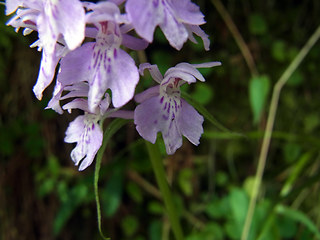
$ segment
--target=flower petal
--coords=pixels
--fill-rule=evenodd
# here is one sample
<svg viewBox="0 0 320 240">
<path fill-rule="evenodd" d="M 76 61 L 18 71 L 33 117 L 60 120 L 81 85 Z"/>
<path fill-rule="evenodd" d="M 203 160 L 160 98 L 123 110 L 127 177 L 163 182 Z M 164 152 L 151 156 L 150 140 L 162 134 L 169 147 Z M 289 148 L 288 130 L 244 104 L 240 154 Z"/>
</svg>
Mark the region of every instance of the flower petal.
<svg viewBox="0 0 320 240">
<path fill-rule="evenodd" d="M 65 142 L 72 143 L 77 141 L 77 145 L 71 153 L 71 157 L 75 164 L 75 165 L 79 165 L 79 171 L 81 171 L 88 167 L 92 162 L 97 152 L 101 146 L 102 142 L 103 136 L 102 130 L 97 122 L 99 120 L 98 116 L 91 114 L 85 114 L 87 115 L 77 117 L 74 121 L 70 123 L 68 128 L 66 132 Z"/>
<path fill-rule="evenodd" d="M 128 0 L 126 3 L 125 8 L 133 25 L 135 29 L 138 34 L 149 42 L 153 42 L 153 34 L 156 26 L 163 22 L 165 12 L 164 14 L 163 6 L 160 0 L 151 1 L 149 0 Z"/>
<path fill-rule="evenodd" d="M 186 100 L 181 99 L 182 107 L 181 113 L 179 121 L 179 124 L 182 135 L 184 135 L 189 141 L 195 145 L 199 145 L 199 140 L 203 132 L 203 128 L 202 125 L 204 120 L 202 116 L 190 105 L 185 101 Z"/>
<path fill-rule="evenodd" d="M 134 112 L 134 123 L 136 124 L 136 128 L 139 134 L 146 140 L 152 142 L 150 143 L 155 143 L 157 136 L 157 131 L 158 133 L 161 129 L 159 125 L 159 118 L 161 121 L 161 111 L 160 98 L 158 95 L 157 97 L 153 97 L 148 99 L 137 106 Z"/>
<path fill-rule="evenodd" d="M 112 66 L 112 72 L 110 76 L 110 88 L 112 92 L 112 100 L 114 107 L 118 108 L 122 106 L 126 103 L 133 98 L 136 86 L 139 80 L 139 73 L 134 61 L 129 54 L 121 49 L 115 49 L 114 56 L 114 62 Z"/>
</svg>

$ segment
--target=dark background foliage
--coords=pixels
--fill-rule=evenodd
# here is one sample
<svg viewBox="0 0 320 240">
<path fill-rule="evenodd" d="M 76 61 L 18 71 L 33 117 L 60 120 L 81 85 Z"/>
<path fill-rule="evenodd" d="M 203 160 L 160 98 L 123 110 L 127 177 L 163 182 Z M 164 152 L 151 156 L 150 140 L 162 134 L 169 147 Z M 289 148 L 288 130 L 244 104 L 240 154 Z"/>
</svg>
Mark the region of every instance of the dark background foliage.
<svg viewBox="0 0 320 240">
<path fill-rule="evenodd" d="M 187 140 L 174 156 L 165 156 L 161 140 L 157 143 L 162 150 L 169 183 L 172 187 L 187 239 L 239 239 L 250 196 L 268 110 L 272 87 L 319 24 L 320 2 L 316 0 L 296 1 L 223 1 L 224 5 L 249 48 L 260 74 L 258 79 L 253 78 L 235 40 L 211 1 L 198 0 L 198 4 L 205 15 L 207 24 L 202 27 L 211 38 L 211 51 L 205 52 L 201 44 L 187 43 L 180 52 L 170 48 L 158 29 L 155 41 L 145 53 L 149 62 L 159 65 L 162 72 L 181 61 L 195 63 L 210 61 L 221 61 L 223 66 L 203 71 L 207 82 L 186 86 L 184 90 L 200 103 L 221 123 L 233 132 L 241 133 L 246 137 L 225 133 L 207 121 L 200 146 L 194 147 Z M 83 172 L 78 172 L 69 155 L 73 146 L 63 142 L 65 129 L 76 115 L 59 115 L 49 110 L 44 110 L 53 90 L 52 86 L 45 91 L 44 99 L 40 102 L 33 96 L 32 89 L 37 77 L 41 54 L 27 46 L 37 39 L 36 33 L 24 37 L 5 25 L 8 18 L 3 15 L 5 8 L 1 5 L 0 45 L 0 239 L 99 239 L 93 189 L 93 165 Z M 249 239 L 317 239 L 319 239 L 320 219 L 320 194 L 319 187 L 320 149 L 319 78 L 320 46 L 318 42 L 282 90 L 266 170 Z M 103 160 L 100 176 L 100 189 L 104 232 L 114 239 L 173 239 L 167 217 L 143 141 L 138 137 L 133 124 L 129 124 L 114 136 L 108 147 Z M 148 78 L 142 79 L 137 92 L 153 84 Z M 131 54 L 138 61 L 136 54 Z"/>
</svg>

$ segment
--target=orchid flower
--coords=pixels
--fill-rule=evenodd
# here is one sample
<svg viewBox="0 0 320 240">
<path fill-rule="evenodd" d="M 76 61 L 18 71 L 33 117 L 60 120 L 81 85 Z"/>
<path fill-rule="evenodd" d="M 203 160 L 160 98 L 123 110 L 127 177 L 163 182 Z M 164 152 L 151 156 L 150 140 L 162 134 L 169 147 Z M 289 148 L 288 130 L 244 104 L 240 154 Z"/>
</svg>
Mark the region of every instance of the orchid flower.
<svg viewBox="0 0 320 240">
<path fill-rule="evenodd" d="M 119 24 L 126 23 L 127 21 L 126 17 L 120 13 L 118 6 L 111 2 L 101 2 L 97 4 L 91 3 L 86 3 L 85 7 L 89 11 L 87 15 L 87 23 L 93 24 L 95 28 L 88 29 L 88 35 L 95 38 L 95 42 L 89 42 L 84 44 L 80 47 L 68 53 L 60 62 L 60 70 L 57 77 L 57 85 L 52 102 L 48 105 L 57 111 L 61 113 L 61 108 L 57 105 L 57 101 L 64 87 L 79 82 L 87 82 L 89 87 L 88 100 L 89 111 L 93 112 L 98 107 L 107 89 L 111 89 L 112 93 L 112 102 L 114 107 L 118 108 L 122 106 L 132 99 L 134 94 L 135 88 L 139 80 L 139 73 L 134 61 L 129 54 L 120 48 L 123 37 Z M 140 42 L 136 41 L 137 44 L 130 43 L 137 48 L 146 47 L 145 41 Z"/>
<path fill-rule="evenodd" d="M 205 23 L 204 16 L 200 11 L 198 6 L 193 3 L 189 0 L 127 0 L 125 7 L 129 18 L 137 33 L 149 42 L 153 42 L 153 36 L 155 28 L 159 26 L 168 40 L 171 46 L 179 50 L 180 50 L 185 42 L 189 39 L 196 43 L 196 40 L 193 36 L 194 33 L 203 39 L 205 50 L 209 50 L 210 40 L 209 42 L 208 35 L 198 26 Z"/>
<path fill-rule="evenodd" d="M 6 14 L 8 15 L 16 11 L 16 15 L 6 24 L 13 26 L 18 30 L 22 27 L 25 28 L 24 33 L 26 35 L 33 31 L 38 31 L 39 36 L 39 40 L 31 46 L 38 46 L 40 51 L 42 49 L 42 59 L 37 82 L 33 89 L 36 96 L 40 101 L 42 98 L 42 94 L 45 89 L 53 80 L 55 73 L 55 69 L 61 57 L 62 57 L 66 54 L 66 50 L 72 50 L 80 46 L 84 38 L 85 28 L 85 12 L 81 2 L 78 0 L 69 0 L 67 1 L 59 0 L 6 0 Z"/>
<path fill-rule="evenodd" d="M 145 139 L 154 144 L 157 137 L 157 132 L 161 132 L 166 148 L 167 154 L 173 154 L 178 148 L 182 146 L 182 135 L 186 137 L 193 145 L 198 145 L 200 137 L 203 132 L 202 124 L 204 120 L 202 116 L 190 105 L 186 101 L 181 98 L 180 86 L 185 83 L 191 84 L 198 80 L 202 81 L 206 81 L 197 68 L 203 68 L 217 66 L 221 64 L 220 62 L 208 62 L 210 63 L 196 64 L 181 63 L 167 70 L 163 78 L 157 66 L 146 63 L 140 65 L 139 70 L 141 75 L 143 75 L 144 70 L 148 69 L 153 79 L 160 84 L 145 91 L 135 96 L 135 100 L 140 103 L 136 108 L 134 114 L 134 123 L 139 134 Z"/>
</svg>

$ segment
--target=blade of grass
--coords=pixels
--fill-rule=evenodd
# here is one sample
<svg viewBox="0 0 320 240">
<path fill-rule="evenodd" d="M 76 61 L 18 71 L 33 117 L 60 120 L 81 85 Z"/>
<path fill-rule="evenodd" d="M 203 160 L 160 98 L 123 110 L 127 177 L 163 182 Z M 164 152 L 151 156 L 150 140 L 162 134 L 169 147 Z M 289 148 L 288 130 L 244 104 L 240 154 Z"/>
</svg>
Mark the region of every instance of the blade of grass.
<svg viewBox="0 0 320 240">
<path fill-rule="evenodd" d="M 273 129 L 279 99 L 281 91 L 283 87 L 293 73 L 298 67 L 310 50 L 320 37 L 320 27 L 319 25 L 314 33 L 307 42 L 282 75 L 275 85 L 273 91 L 267 123 L 260 153 L 259 157 L 255 184 L 254 184 L 246 219 L 241 238 L 243 240 L 247 240 L 251 225 L 252 219 L 254 212 L 256 204 L 258 193 L 260 188 L 265 166 Z"/>
</svg>

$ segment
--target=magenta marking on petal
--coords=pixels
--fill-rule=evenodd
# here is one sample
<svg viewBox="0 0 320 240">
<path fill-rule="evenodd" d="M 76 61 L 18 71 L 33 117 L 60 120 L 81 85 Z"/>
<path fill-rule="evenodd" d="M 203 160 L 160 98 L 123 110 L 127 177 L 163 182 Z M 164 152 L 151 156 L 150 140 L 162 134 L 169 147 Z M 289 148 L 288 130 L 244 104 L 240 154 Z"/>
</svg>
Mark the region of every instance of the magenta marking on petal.
<svg viewBox="0 0 320 240">
<path fill-rule="evenodd" d="M 159 0 L 153 0 L 153 5 L 154 7 L 158 7 L 159 3 Z"/>
<path fill-rule="evenodd" d="M 117 49 L 115 48 L 113 54 L 115 59 L 116 57 L 117 59 Z"/>
<path fill-rule="evenodd" d="M 177 103 L 174 99 L 175 109 L 176 113 L 177 111 Z"/>
<path fill-rule="evenodd" d="M 162 117 L 164 120 L 168 120 L 169 118 L 170 117 L 163 114 Z"/>
<path fill-rule="evenodd" d="M 163 109 L 164 111 L 167 107 L 167 103 L 166 101 Z"/>
<path fill-rule="evenodd" d="M 95 126 L 96 125 L 92 124 L 92 130 L 94 130 Z"/>
<path fill-rule="evenodd" d="M 164 99 L 164 96 L 162 96 L 160 100 L 160 104 L 162 104 Z"/>
</svg>

